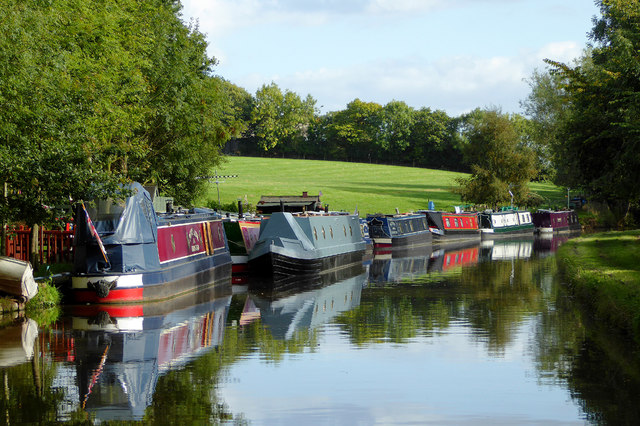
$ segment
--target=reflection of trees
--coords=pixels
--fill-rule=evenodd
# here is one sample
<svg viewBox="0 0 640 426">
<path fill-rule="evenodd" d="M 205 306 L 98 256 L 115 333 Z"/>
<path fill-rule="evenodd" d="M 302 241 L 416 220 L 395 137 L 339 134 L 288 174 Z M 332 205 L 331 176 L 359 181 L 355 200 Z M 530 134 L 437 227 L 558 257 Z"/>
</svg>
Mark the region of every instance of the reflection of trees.
<svg viewBox="0 0 640 426">
<path fill-rule="evenodd" d="M 338 320 L 346 325 L 354 342 L 360 344 L 388 340 L 395 342 L 403 342 L 415 336 L 429 336 L 435 331 L 449 326 L 451 319 L 458 319 L 468 322 L 471 327 L 471 334 L 479 340 L 487 341 L 491 351 L 500 352 L 512 340 L 517 328 L 531 313 L 540 309 L 542 302 L 542 292 L 536 280 L 539 274 L 539 264 L 533 261 L 516 260 L 512 262 L 485 262 L 471 268 L 464 268 L 456 274 L 438 275 L 427 275 L 412 282 L 366 289 L 362 294 L 361 306 L 340 316 Z"/>
<path fill-rule="evenodd" d="M 37 338 L 33 358 L 19 365 L 11 367 L 6 367 L 2 370 L 3 390 L 0 402 L 0 408 L 2 415 L 2 424 L 41 424 L 52 423 L 56 421 L 56 410 L 63 399 L 63 394 L 53 387 L 53 380 L 56 374 L 56 365 L 49 359 L 40 356 L 41 337 Z M 44 334 L 41 329 L 40 334 Z"/>
</svg>

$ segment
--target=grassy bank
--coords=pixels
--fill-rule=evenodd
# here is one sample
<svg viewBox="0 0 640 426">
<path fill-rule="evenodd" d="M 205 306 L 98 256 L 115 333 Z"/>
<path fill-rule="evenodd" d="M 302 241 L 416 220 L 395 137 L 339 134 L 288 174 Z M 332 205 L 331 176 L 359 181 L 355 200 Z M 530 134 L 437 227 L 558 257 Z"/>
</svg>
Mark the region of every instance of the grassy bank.
<svg viewBox="0 0 640 426">
<path fill-rule="evenodd" d="M 573 293 L 588 309 L 596 320 L 604 322 L 633 336 L 636 342 L 640 342 L 640 261 L 640 230 L 592 234 L 568 241 L 558 250 L 557 259 L 564 277 Z"/>
<path fill-rule="evenodd" d="M 219 184 L 220 200 L 222 204 L 232 203 L 239 199 L 245 199 L 254 206 L 262 195 L 301 195 L 304 190 L 313 195 L 322 192 L 321 200 L 333 210 L 353 211 L 357 207 L 361 215 L 380 212 L 391 213 L 397 208 L 402 212 L 428 208 L 428 201 L 434 201 L 437 209 L 448 210 L 461 203 L 459 196 L 452 192 L 451 188 L 456 185 L 455 178 L 469 176 L 463 173 L 407 167 L 325 161 L 244 157 L 228 157 L 228 162 L 217 170 L 218 175 L 238 175 L 238 178 L 222 178 L 223 182 Z M 561 205 L 566 202 L 563 190 L 551 184 L 534 182 L 531 186 L 532 191 Z M 197 204 L 204 205 L 208 201 L 218 199 L 216 184 L 212 182 L 207 193 Z"/>
</svg>

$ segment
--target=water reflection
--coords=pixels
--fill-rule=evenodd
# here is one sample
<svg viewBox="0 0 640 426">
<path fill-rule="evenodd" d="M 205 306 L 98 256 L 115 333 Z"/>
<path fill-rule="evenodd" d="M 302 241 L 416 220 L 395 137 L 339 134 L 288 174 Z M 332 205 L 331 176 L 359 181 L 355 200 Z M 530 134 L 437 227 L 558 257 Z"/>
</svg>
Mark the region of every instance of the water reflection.
<svg viewBox="0 0 640 426">
<path fill-rule="evenodd" d="M 222 342 L 227 313 L 231 297 L 231 288 L 229 284 L 227 291 L 217 288 L 189 295 L 170 301 L 141 305 L 105 306 L 82 306 L 73 308 L 66 320 L 64 337 L 73 341 L 74 368 L 61 368 L 55 381 L 63 384 L 65 395 L 78 395 L 77 401 L 68 401 L 65 411 L 58 413 L 62 420 L 69 420 L 72 412 L 83 410 L 96 420 L 142 420 L 153 400 L 157 382 L 160 376 L 181 368 L 195 358 L 216 347 Z"/>
<path fill-rule="evenodd" d="M 351 310 L 359 305 L 362 290 L 367 280 L 366 270 L 361 266 L 343 270 L 333 277 L 341 279 L 319 288 L 294 293 L 288 292 L 274 292 L 249 295 L 246 302 L 257 309 L 258 315 L 253 315 L 254 319 L 260 318 L 262 324 L 269 328 L 272 336 L 276 339 L 288 340 L 292 338 L 296 332 L 312 330 L 321 325 L 327 323 L 341 313 Z"/>
<path fill-rule="evenodd" d="M 20 317 L 3 326 L 0 330 L 0 367 L 9 367 L 22 364 L 31 361 L 34 355 L 34 349 L 38 332 L 38 328 L 35 321 L 24 317 Z"/>
<path fill-rule="evenodd" d="M 369 265 L 358 265 L 299 280 L 289 280 L 274 289 L 250 285 L 232 294 L 231 285 L 169 302 L 141 305 L 71 307 L 53 328 L 36 330 L 35 321 L 25 318 L 10 320 L 0 331 L 0 368 L 6 388 L 0 405 L 9 423 L 102 422 L 113 420 L 176 423 L 324 423 L 355 422 L 472 423 L 631 423 L 640 416 L 636 403 L 640 382 L 640 359 L 623 336 L 616 336 L 589 321 L 559 286 L 553 253 L 566 238 L 563 234 L 554 239 L 525 238 L 451 246 L 376 253 Z"/>
</svg>

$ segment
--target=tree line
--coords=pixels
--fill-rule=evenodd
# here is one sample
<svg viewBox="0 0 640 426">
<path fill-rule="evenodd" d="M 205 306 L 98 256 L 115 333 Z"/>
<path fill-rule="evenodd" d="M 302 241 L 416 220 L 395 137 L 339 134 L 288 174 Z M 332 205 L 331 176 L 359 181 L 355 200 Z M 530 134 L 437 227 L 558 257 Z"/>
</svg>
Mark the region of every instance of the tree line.
<svg viewBox="0 0 640 426">
<path fill-rule="evenodd" d="M 603 15 L 594 21 L 590 47 L 574 65 L 548 60 L 545 71 L 536 71 L 530 79 L 531 93 L 522 103 L 525 115 L 503 113 L 499 107 L 477 109 L 457 117 L 425 107 L 416 109 L 397 99 L 385 105 L 354 99 L 343 110 L 320 114 L 316 100 L 278 87 L 275 83 L 265 84 L 253 94 L 215 74 L 216 59 L 207 55 L 207 42 L 196 24 L 182 21 L 180 0 L 99 0 L 88 2 L 65 0 L 9 0 L 0 13 L 0 182 L 4 183 L 4 196 L 0 198 L 0 212 L 3 222 L 50 223 L 60 215 L 58 208 L 71 202 L 115 195 L 122 183 L 133 180 L 157 185 L 163 194 L 175 197 L 177 203 L 188 204 L 206 187 L 203 178 L 221 161 L 223 146 L 229 154 L 279 156 L 406 165 L 469 172 L 470 176 L 457 182 L 462 201 L 492 205 L 508 202 L 512 193 L 519 204 L 536 204 L 527 188 L 531 179 L 548 179 L 629 213 L 637 205 L 640 192 L 638 181 L 638 110 L 640 33 L 640 6 L 632 0 L 596 0 Z"/>
</svg>

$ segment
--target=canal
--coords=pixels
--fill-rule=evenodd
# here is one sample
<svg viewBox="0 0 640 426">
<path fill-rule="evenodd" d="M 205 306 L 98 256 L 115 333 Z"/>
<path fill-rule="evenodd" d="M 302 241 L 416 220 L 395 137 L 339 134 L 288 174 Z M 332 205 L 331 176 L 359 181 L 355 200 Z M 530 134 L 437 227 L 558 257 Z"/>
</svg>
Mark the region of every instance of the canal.
<svg viewBox="0 0 640 426">
<path fill-rule="evenodd" d="M 236 277 L 228 286 L 170 302 L 144 306 L 125 306 L 99 314 L 87 306 L 66 309 L 53 326 L 40 329 L 33 318 L 5 319 L 0 334 L 0 368 L 3 384 L 1 417 L 6 425 L 55 422 L 92 423 L 115 421 L 169 424 L 510 424 L 633 424 L 640 416 L 637 402 L 640 389 L 640 359 L 626 340 L 590 321 L 566 293 L 556 269 L 555 250 L 568 236 L 545 239 L 521 239 L 374 254 L 358 265 L 311 280 L 279 283 L 279 291 L 253 291 L 251 281 Z"/>
</svg>

